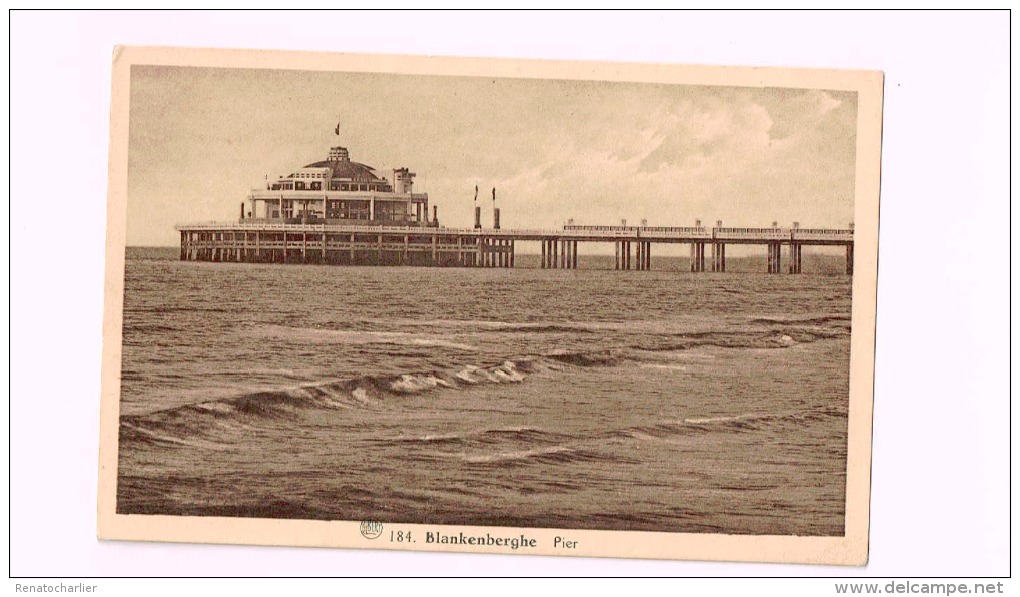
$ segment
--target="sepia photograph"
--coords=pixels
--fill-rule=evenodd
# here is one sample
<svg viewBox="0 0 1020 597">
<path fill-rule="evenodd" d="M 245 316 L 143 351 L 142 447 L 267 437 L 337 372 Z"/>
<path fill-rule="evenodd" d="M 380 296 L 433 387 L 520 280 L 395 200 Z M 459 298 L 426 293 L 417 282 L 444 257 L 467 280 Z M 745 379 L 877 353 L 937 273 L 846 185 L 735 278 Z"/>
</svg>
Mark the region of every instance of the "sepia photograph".
<svg viewBox="0 0 1020 597">
<path fill-rule="evenodd" d="M 101 538 L 453 551 L 852 564 L 866 563 L 878 240 L 878 185 L 883 77 L 877 72 L 641 65 L 121 47 L 114 52 L 99 521 Z"/>
</svg>

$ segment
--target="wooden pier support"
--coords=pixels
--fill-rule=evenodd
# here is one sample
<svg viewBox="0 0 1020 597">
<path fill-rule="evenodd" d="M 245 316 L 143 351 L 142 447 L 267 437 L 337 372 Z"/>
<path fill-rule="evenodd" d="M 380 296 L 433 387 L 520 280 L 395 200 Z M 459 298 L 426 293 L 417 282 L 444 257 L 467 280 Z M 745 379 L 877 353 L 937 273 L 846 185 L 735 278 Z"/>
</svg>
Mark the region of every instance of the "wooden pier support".
<svg viewBox="0 0 1020 597">
<path fill-rule="evenodd" d="M 768 273 L 781 273 L 781 244 L 778 242 L 768 242 Z"/>
<path fill-rule="evenodd" d="M 850 242 L 846 247 L 846 275 L 853 275 L 854 271 L 854 243 Z"/>
<path fill-rule="evenodd" d="M 802 245 L 798 243 L 791 243 L 788 247 L 788 257 L 789 261 L 788 270 L 789 274 L 801 274 L 802 261 L 801 257 L 802 251 Z"/>
<path fill-rule="evenodd" d="M 690 271 L 696 273 L 705 272 L 705 242 L 696 242 L 691 244 Z"/>
<path fill-rule="evenodd" d="M 561 241 L 560 243 L 563 253 L 560 258 L 560 266 L 566 269 L 577 269 L 577 241 Z"/>
<path fill-rule="evenodd" d="M 725 272 L 725 243 L 713 242 L 711 250 L 711 257 L 712 261 L 711 270 L 713 272 Z"/>
</svg>

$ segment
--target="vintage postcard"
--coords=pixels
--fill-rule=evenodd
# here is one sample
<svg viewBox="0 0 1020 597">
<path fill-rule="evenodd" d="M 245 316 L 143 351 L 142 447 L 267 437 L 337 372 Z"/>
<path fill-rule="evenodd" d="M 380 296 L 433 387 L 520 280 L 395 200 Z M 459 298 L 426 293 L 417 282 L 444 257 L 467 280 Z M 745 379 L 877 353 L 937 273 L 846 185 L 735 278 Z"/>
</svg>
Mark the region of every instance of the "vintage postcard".
<svg viewBox="0 0 1020 597">
<path fill-rule="evenodd" d="M 862 565 L 867 562 L 883 77 L 876 72 L 123 47 L 114 52 L 98 535 L 110 539 L 501 553 Z"/>
</svg>

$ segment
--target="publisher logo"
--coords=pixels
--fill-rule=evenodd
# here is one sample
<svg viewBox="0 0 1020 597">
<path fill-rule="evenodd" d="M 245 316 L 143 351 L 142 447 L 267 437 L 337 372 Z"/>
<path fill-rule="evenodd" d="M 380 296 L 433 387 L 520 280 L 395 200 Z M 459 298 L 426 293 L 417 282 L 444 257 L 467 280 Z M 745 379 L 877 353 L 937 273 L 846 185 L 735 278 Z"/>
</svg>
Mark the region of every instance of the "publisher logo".
<svg viewBox="0 0 1020 597">
<path fill-rule="evenodd" d="M 360 525 L 360 531 L 362 535 L 368 539 L 375 539 L 382 535 L 383 529 L 383 523 L 376 521 L 363 521 Z"/>
</svg>

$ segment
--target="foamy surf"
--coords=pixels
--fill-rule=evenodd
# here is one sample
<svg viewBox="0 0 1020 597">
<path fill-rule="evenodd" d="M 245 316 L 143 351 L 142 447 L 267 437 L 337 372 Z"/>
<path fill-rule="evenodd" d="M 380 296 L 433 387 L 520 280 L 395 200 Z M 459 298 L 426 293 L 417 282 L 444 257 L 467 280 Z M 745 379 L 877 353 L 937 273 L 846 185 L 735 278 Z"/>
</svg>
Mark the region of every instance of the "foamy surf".
<svg viewBox="0 0 1020 597">
<path fill-rule="evenodd" d="M 701 425 L 706 424 L 732 422 L 734 421 L 747 420 L 761 417 L 754 417 L 751 415 L 740 415 L 736 416 L 724 416 L 714 417 L 692 418 L 687 418 L 683 419 L 683 423 L 688 424 Z"/>
<path fill-rule="evenodd" d="M 574 450 L 565 446 L 554 446 L 550 447 L 527 450 L 504 452 L 482 455 L 473 455 L 463 454 L 460 458 L 465 462 L 473 464 L 481 464 L 502 463 L 538 459 L 565 461 L 570 460 L 573 455 L 578 453 Z"/>
<path fill-rule="evenodd" d="M 642 363 L 639 367 L 645 368 L 658 369 L 680 371 L 686 371 L 687 369 L 686 365 L 676 364 L 670 364 L 648 363 Z"/>
<path fill-rule="evenodd" d="M 391 382 L 390 389 L 396 392 L 403 393 L 417 393 L 426 390 L 438 387 L 452 387 L 450 383 L 446 381 L 431 375 L 410 375 L 404 374 L 398 379 Z"/>
<path fill-rule="evenodd" d="M 354 389 L 351 393 L 352 397 L 361 402 L 365 404 L 369 403 L 367 392 L 364 388 L 359 387 Z"/>
</svg>

